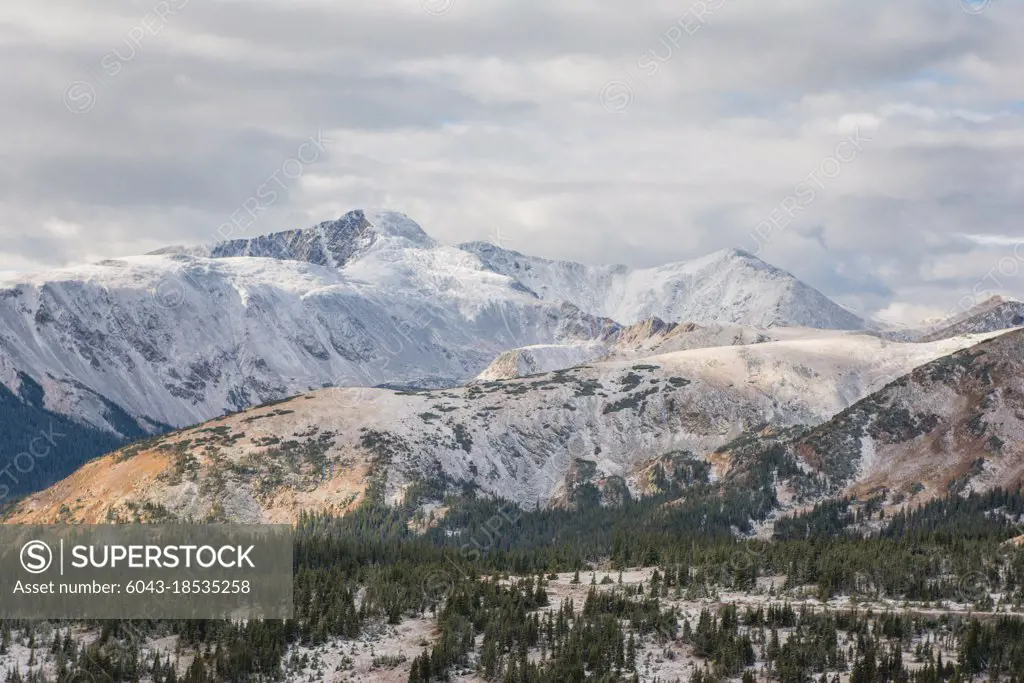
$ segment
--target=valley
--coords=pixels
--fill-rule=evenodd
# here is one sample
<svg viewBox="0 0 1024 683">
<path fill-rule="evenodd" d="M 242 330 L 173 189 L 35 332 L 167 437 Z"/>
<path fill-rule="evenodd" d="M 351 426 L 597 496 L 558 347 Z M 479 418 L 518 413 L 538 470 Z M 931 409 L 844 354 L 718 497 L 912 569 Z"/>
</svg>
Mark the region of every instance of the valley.
<svg viewBox="0 0 1024 683">
<path fill-rule="evenodd" d="M 0 668 L 12 682 L 394 681 L 623 682 L 939 683 L 989 679 L 1018 683 L 1023 653 L 1024 519 L 1024 334 L 1016 302 L 996 298 L 947 320 L 902 330 L 853 315 L 792 276 L 738 250 L 647 270 L 543 260 L 480 243 L 444 247 L 401 213 L 355 211 L 312 228 L 200 247 L 177 247 L 7 283 L 0 306 L 0 400 L 14 442 L 51 434 L 47 452 L 3 453 L 24 477 L 0 495 L 0 519 L 5 524 L 290 523 L 297 529 L 294 620 L 0 622 Z"/>
</svg>

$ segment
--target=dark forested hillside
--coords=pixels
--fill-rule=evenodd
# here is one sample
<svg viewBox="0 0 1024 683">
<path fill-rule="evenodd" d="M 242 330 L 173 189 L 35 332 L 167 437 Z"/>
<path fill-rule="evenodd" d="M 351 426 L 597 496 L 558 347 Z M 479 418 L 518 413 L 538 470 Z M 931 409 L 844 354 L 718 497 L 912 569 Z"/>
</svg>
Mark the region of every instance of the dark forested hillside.
<svg viewBox="0 0 1024 683">
<path fill-rule="evenodd" d="M 15 497 L 43 489 L 71 473 L 89 459 L 108 452 L 125 443 L 125 439 L 75 422 L 65 416 L 47 410 L 43 404 L 43 388 L 29 377 L 22 375 L 19 395 L 0 383 L 0 511 L 4 504 Z M 128 439 L 141 437 L 145 434 L 136 422 L 112 403 L 108 408 L 108 415 Z"/>
<path fill-rule="evenodd" d="M 1021 493 L 1001 491 L 937 501 L 882 521 L 879 509 L 831 503 L 780 526 L 775 542 L 737 538 L 737 525 L 761 505 L 751 493 L 761 488 L 756 476 L 727 496 L 694 461 L 678 459 L 674 470 L 658 472 L 661 493 L 607 508 L 585 492 L 563 510 L 523 510 L 504 502 L 477 498 L 471 491 L 444 499 L 447 514 L 424 519 L 416 497 L 430 492 L 412 490 L 406 504 L 388 508 L 374 495 L 350 514 L 302 516 L 295 548 L 295 618 L 287 621 L 157 621 L 43 625 L 26 622 L 0 622 L 1 642 L 37 643 L 59 667 L 58 683 L 89 676 L 94 680 L 169 682 L 319 680 L 328 670 L 296 649 L 330 648 L 415 619 L 428 619 L 436 636 L 406 656 L 379 656 L 375 660 L 413 682 L 445 681 L 460 671 L 499 683 L 622 682 L 654 680 L 645 667 L 687 651 L 697 666 L 681 680 L 687 683 L 767 680 L 782 683 L 936 683 L 986 680 L 1020 683 L 1024 665 L 1024 621 L 1010 613 L 1024 614 L 1024 551 L 1005 541 L 1024 532 Z M 140 642 L 176 636 L 180 651 L 198 653 L 186 670 L 176 670 L 168 658 L 145 653 Z M 564 591 L 567 574 L 586 592 L 558 600 L 552 587 Z M 72 629 L 98 629 L 101 637 L 86 644 L 69 637 Z M 744 607 L 715 597 L 727 591 L 754 599 Z M 782 583 L 767 596 L 758 586 L 765 577 L 781 577 Z M 639 582 L 621 578 L 629 567 L 648 567 Z M 17 671 L 7 679 L 21 682 L 53 680 Z M 868 517 L 880 523 L 868 532 L 857 527 Z M 889 606 L 882 609 L 860 608 L 859 599 Z M 824 602 L 838 595 L 849 596 L 849 602 Z M 36 633 L 49 633 L 47 642 L 32 641 Z"/>
</svg>

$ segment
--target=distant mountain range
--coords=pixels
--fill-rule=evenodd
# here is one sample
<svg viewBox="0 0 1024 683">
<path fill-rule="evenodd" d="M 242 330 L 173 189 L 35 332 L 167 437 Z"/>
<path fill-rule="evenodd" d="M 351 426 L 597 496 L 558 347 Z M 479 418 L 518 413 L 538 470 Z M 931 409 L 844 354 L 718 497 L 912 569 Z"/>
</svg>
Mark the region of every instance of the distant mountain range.
<svg viewBox="0 0 1024 683">
<path fill-rule="evenodd" d="M 310 228 L 197 247 L 168 247 L 150 254 L 37 273 L 0 282 L 0 385 L 7 390 L 0 405 L 0 422 L 6 426 L 0 467 L 28 446 L 39 423 L 60 418 L 82 432 L 57 444 L 45 478 L 22 486 L 21 493 L 48 483 L 119 441 L 192 425 L 232 412 L 329 386 L 375 386 L 412 390 L 450 388 L 475 380 L 504 379 L 570 367 L 600 359 L 637 359 L 666 352 L 774 342 L 819 344 L 822 330 L 870 331 L 877 328 L 791 275 L 741 251 L 727 249 L 696 260 L 644 269 L 545 260 L 477 242 L 455 246 L 440 245 L 407 216 L 393 211 L 356 211 Z M 985 317 L 954 321 L 948 331 L 928 330 L 929 338 L 959 340 L 946 347 L 924 345 L 906 357 L 926 362 L 938 349 L 963 347 L 962 333 L 1006 328 L 1006 316 L 988 311 Z M 842 400 L 827 403 L 837 411 L 865 394 L 873 379 L 857 373 L 878 363 L 857 361 L 843 381 Z M 830 417 L 811 397 L 802 416 Z M 912 366 L 899 362 L 892 368 L 907 372 Z"/>
<path fill-rule="evenodd" d="M 622 495 L 643 496 L 649 464 L 670 453 L 689 453 L 727 470 L 733 463 L 728 444 L 757 438 L 764 428 L 808 430 L 845 410 L 881 410 L 873 392 L 928 361 L 943 362 L 986 337 L 963 337 L 930 343 L 895 343 L 864 334 L 820 331 L 800 339 L 676 351 L 639 359 L 618 359 L 505 381 L 484 381 L 465 387 L 428 391 L 345 388 L 325 389 L 229 416 L 125 448 L 89 464 L 49 490 L 26 500 L 10 519 L 16 521 L 77 521 L 180 519 L 257 522 L 294 521 L 302 510 L 346 510 L 357 504 L 374 487 L 391 503 L 399 503 L 410 489 L 429 492 L 439 504 L 444 492 L 470 488 L 529 507 L 566 504 L 578 484 L 593 483 L 613 501 Z M 835 490 L 856 483 L 863 450 L 852 444 L 833 480 Z M 882 425 L 899 418 L 882 409 L 875 419 Z M 812 500 L 830 494 L 824 486 L 809 494 Z M 808 470 L 822 465 L 811 454 L 806 456 Z"/>
<path fill-rule="evenodd" d="M 966 334 L 1013 328 L 1024 325 L 1024 302 L 995 296 L 948 320 L 942 321 L 923 330 L 921 335 L 916 338 L 920 341 L 931 341 Z"/>
<path fill-rule="evenodd" d="M 767 327 L 792 325 L 836 329 L 861 329 L 865 323 L 792 276 L 739 251 L 726 251 L 695 261 L 640 271 L 619 266 L 597 267 L 532 258 L 478 243 L 453 247 L 439 245 L 403 214 L 354 212 L 311 228 L 196 248 L 169 248 L 153 254 L 34 274 L 1 284 L 0 380 L 14 392 L 20 387 L 19 372 L 43 386 L 46 407 L 98 428 L 124 433 L 109 417 L 112 403 L 148 432 L 163 424 L 182 426 L 266 401 L 331 384 L 447 386 L 472 378 L 504 350 L 524 345 L 601 339 L 621 326 L 655 316 L 671 321 L 720 322 Z"/>
</svg>

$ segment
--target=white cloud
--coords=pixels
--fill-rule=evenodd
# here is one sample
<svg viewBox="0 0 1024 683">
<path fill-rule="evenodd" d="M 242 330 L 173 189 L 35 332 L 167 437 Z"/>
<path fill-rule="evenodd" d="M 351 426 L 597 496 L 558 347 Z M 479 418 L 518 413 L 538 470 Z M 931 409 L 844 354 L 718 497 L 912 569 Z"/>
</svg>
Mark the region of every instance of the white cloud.
<svg viewBox="0 0 1024 683">
<path fill-rule="evenodd" d="M 962 234 L 958 236 L 976 244 L 986 246 L 1024 246 L 1024 233 L 1016 236 L 1010 235 L 974 234 Z"/>
<path fill-rule="evenodd" d="M 754 4 L 720 0 L 693 33 L 679 29 L 692 6 L 663 0 L 605 4 L 599 11 L 581 0 L 456 0 L 443 15 L 430 15 L 419 0 L 184 2 L 155 35 L 147 35 L 114 75 L 102 60 L 136 30 L 155 2 L 54 2 L 13 6 L 0 30 L 0 76 L 6 84 L 0 147 L 0 236 L 6 241 L 0 269 L 38 267 L 145 251 L 164 244 L 203 241 L 310 135 L 322 128 L 336 141 L 250 230 L 254 233 L 301 227 L 359 206 L 386 204 L 407 212 L 443 241 L 486 239 L 498 225 L 516 248 L 550 257 L 649 265 L 733 246 L 750 247 L 750 233 L 855 130 L 873 138 L 860 155 L 820 188 L 813 203 L 765 246 L 762 256 L 843 301 L 856 301 L 866 310 L 914 311 L 949 307 L 1013 245 L 1024 205 L 1024 128 L 1022 47 L 1024 4 L 999 1 L 981 15 L 967 15 L 956 2 L 914 1 L 869 9 L 841 0 L 789 0 Z M 87 112 L 75 114 L 65 107 L 66 87 L 81 80 L 95 91 Z M 610 114 L 599 95 L 612 80 L 627 84 L 628 109 Z"/>
<path fill-rule="evenodd" d="M 894 302 L 883 309 L 876 311 L 874 316 L 880 320 L 891 324 L 903 326 L 915 326 L 923 322 L 928 323 L 940 322 L 948 313 L 948 309 L 936 306 L 929 306 L 917 305 L 899 302 Z"/>
</svg>

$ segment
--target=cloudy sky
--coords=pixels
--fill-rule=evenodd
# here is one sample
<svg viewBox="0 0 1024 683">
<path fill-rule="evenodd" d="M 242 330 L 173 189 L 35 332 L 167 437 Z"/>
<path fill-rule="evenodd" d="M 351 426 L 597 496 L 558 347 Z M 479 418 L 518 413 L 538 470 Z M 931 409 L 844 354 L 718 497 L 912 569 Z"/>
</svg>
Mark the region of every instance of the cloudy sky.
<svg viewBox="0 0 1024 683">
<path fill-rule="evenodd" d="M 647 266 L 740 247 L 794 273 L 853 309 L 903 321 L 941 314 L 982 293 L 1024 294 L 1024 0 L 903 0 L 897 3 L 860 3 L 849 0 L 682 0 L 588 0 L 171 0 L 20 3 L 2 0 L 0 76 L 6 85 L 0 115 L 0 272 L 39 269 L 149 251 L 164 245 L 208 242 L 241 206 L 256 207 L 256 220 L 233 237 L 301 227 L 368 205 L 405 211 L 442 242 L 488 239 L 511 249 L 553 258 Z"/>
</svg>

